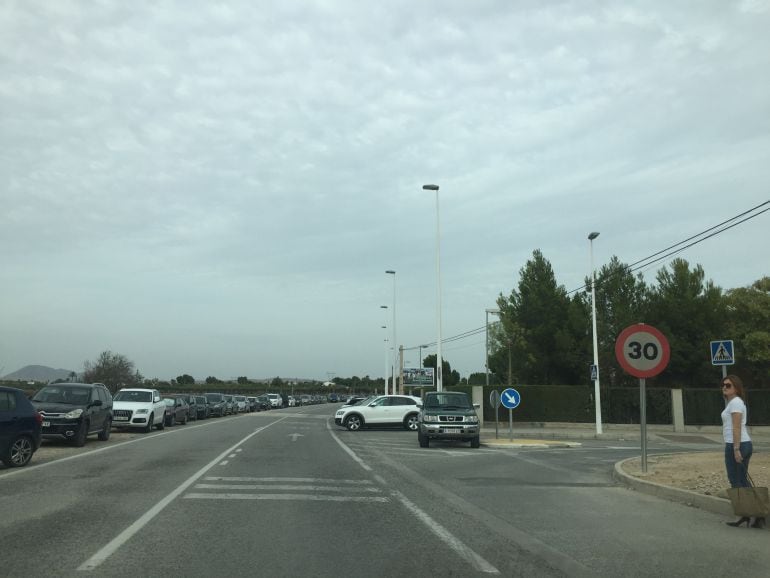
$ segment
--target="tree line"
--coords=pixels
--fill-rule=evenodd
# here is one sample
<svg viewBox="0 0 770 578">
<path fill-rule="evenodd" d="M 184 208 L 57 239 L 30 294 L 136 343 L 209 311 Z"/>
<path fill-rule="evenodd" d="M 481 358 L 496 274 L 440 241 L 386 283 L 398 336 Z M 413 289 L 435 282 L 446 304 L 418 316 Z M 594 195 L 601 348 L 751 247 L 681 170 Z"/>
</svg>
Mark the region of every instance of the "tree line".
<svg viewBox="0 0 770 578">
<path fill-rule="evenodd" d="M 666 370 L 652 381 L 651 385 L 686 387 L 712 386 L 721 378 L 721 369 L 711 364 L 709 341 L 723 339 L 734 339 L 736 364 L 728 370 L 740 374 L 749 386 L 770 388 L 770 277 L 763 277 L 749 286 L 725 291 L 706 278 L 701 265 L 693 267 L 684 259 L 676 259 L 658 271 L 654 283 L 647 284 L 641 274 L 634 275 L 629 266 L 614 257 L 596 273 L 596 309 L 600 379 L 603 386 L 636 385 L 638 381 L 624 372 L 615 358 L 615 339 L 626 326 L 642 322 L 657 327 L 666 335 L 671 347 L 671 357 Z M 554 384 L 589 384 L 593 355 L 591 312 L 591 278 L 586 278 L 586 290 L 570 294 L 557 282 L 551 265 L 538 249 L 520 270 L 519 284 L 509 295 L 498 296 L 499 322 L 491 324 L 489 368 L 499 383 Z"/>
</svg>

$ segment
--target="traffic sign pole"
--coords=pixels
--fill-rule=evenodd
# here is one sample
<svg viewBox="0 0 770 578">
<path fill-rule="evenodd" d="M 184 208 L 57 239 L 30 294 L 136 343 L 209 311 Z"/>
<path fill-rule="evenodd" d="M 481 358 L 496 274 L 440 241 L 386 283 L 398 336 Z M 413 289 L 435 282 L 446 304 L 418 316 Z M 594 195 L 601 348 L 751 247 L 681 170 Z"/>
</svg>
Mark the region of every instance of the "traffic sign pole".
<svg viewBox="0 0 770 578">
<path fill-rule="evenodd" d="M 640 411 L 641 433 L 641 461 L 642 471 L 646 473 L 647 471 L 647 435 L 646 412 L 646 378 L 640 378 Z"/>
</svg>

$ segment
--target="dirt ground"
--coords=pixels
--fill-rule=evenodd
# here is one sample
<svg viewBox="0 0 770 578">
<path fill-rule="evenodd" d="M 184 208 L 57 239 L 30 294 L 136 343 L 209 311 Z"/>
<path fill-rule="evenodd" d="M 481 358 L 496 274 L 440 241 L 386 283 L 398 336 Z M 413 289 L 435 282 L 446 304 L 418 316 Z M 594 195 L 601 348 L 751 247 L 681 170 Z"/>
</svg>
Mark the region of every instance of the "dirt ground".
<svg viewBox="0 0 770 578">
<path fill-rule="evenodd" d="M 624 472 L 638 478 L 665 485 L 713 496 L 726 497 L 725 490 L 729 485 L 725 471 L 723 451 L 655 456 L 647 456 L 647 473 L 641 473 L 641 459 L 630 460 L 623 465 Z M 749 473 L 757 486 L 770 487 L 770 454 L 753 454 L 750 461 Z"/>
</svg>

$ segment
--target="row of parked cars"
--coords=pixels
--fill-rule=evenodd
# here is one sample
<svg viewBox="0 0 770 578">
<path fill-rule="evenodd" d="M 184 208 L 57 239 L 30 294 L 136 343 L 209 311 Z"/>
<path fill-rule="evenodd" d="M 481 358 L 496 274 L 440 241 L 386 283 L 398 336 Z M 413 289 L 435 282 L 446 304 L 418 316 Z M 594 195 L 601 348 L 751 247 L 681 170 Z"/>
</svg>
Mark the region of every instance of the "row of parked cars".
<svg viewBox="0 0 770 578">
<path fill-rule="evenodd" d="M 78 447 L 83 446 L 89 436 L 96 435 L 102 441 L 108 440 L 112 429 L 138 429 L 146 432 L 192 421 L 249 412 L 263 411 L 314 402 L 308 396 L 308 400 L 272 393 L 255 396 L 232 395 L 219 393 L 163 395 L 156 389 L 132 388 L 121 389 L 113 396 L 104 384 L 61 383 L 44 386 L 29 399 L 21 389 L 0 387 L 0 460 L 10 467 L 25 466 L 45 438 L 65 440 Z"/>
</svg>

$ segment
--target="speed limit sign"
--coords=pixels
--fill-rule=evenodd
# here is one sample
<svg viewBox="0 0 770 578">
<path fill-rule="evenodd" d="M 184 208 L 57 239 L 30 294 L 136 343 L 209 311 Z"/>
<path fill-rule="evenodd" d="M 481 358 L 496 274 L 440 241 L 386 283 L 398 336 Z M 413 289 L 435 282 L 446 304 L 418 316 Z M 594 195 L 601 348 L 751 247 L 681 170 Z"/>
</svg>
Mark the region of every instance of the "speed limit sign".
<svg viewBox="0 0 770 578">
<path fill-rule="evenodd" d="M 647 378 L 655 376 L 662 372 L 668 364 L 670 357 L 670 348 L 666 337 L 657 329 L 649 325 L 641 323 L 627 327 L 621 332 L 616 341 L 615 348 L 616 358 L 626 372 L 638 378 Z"/>
</svg>

